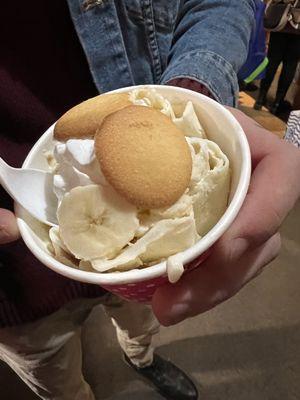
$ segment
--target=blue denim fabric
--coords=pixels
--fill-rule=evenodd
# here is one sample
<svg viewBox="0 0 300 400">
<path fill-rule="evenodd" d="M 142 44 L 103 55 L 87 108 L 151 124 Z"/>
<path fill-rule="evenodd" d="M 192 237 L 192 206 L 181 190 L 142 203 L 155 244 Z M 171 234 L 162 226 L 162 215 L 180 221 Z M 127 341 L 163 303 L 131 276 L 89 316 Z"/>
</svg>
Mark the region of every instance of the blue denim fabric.
<svg viewBox="0 0 300 400">
<path fill-rule="evenodd" d="M 110 0 L 68 0 L 71 15 L 78 35 L 86 55 L 94 81 L 99 91 L 103 92 L 130 85 L 156 83 L 165 83 L 175 78 L 191 78 L 206 85 L 219 102 L 229 105 L 235 105 L 238 90 L 237 73 L 246 59 L 249 41 L 254 22 L 255 0 Z"/>
</svg>

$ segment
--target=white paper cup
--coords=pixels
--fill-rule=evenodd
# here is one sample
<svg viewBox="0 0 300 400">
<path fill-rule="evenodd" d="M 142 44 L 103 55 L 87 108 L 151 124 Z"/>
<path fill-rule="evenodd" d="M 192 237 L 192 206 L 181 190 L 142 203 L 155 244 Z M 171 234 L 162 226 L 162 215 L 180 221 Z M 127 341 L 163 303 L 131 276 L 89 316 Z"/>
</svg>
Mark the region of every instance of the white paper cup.
<svg viewBox="0 0 300 400">
<path fill-rule="evenodd" d="M 208 256 L 210 248 L 223 234 L 229 227 L 238 213 L 245 198 L 249 184 L 251 171 L 251 160 L 248 142 L 242 128 L 230 112 L 220 104 L 205 96 L 189 90 L 170 86 L 146 85 L 153 87 L 173 104 L 184 104 L 188 101 L 192 101 L 197 115 L 209 139 L 217 143 L 229 159 L 232 176 L 228 208 L 218 222 L 204 237 L 191 247 L 181 253 L 186 273 L 198 266 Z M 127 271 L 110 273 L 88 272 L 67 266 L 57 261 L 47 249 L 48 233 L 48 228 L 34 219 L 21 207 L 16 204 L 16 211 L 17 219 L 22 238 L 33 254 L 47 267 L 68 278 L 87 283 L 99 285 L 112 292 L 127 299 L 142 302 L 149 302 L 157 287 L 167 282 L 166 269 L 166 262 L 162 262 L 147 268 Z M 43 151 L 52 149 L 53 125 L 45 132 L 31 150 L 23 164 L 23 168 L 35 168 L 49 170 Z M 128 87 L 114 91 L 120 93 L 130 91 L 138 87 Z"/>
</svg>

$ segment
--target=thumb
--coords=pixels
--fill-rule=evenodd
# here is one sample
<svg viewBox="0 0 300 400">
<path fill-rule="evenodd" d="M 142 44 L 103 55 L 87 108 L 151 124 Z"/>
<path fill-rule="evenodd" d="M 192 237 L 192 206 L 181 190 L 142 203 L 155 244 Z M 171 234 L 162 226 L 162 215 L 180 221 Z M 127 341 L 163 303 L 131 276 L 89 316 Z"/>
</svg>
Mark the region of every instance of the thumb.
<svg viewBox="0 0 300 400">
<path fill-rule="evenodd" d="M 17 240 L 20 236 L 15 216 L 11 211 L 4 209 L 0 209 L 0 244 L 4 244 Z"/>
</svg>

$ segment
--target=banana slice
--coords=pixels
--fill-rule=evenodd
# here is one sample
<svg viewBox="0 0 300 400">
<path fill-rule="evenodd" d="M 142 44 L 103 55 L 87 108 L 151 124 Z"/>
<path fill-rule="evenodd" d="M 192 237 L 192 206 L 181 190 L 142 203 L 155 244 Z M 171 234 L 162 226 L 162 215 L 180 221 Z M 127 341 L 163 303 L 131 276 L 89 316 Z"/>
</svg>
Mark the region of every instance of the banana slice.
<svg viewBox="0 0 300 400">
<path fill-rule="evenodd" d="M 193 213 L 191 210 L 191 215 L 186 217 L 162 220 L 157 222 L 145 235 L 129 246 L 128 246 L 116 257 L 110 260 L 100 259 L 96 259 L 91 261 L 93 268 L 103 273 L 116 267 L 118 271 L 123 271 L 123 265 L 127 270 L 129 265 L 136 267 L 143 263 L 149 264 L 154 261 L 158 262 L 162 259 L 183 251 L 194 244 L 199 238 L 196 229 Z"/>
<path fill-rule="evenodd" d="M 53 253 L 55 254 L 55 258 L 60 262 L 66 265 L 74 268 L 78 268 L 78 260 L 76 260 L 74 256 L 70 253 L 64 244 L 59 236 L 59 228 L 57 227 L 52 227 L 49 231 L 49 236 L 52 243 Z"/>
<path fill-rule="evenodd" d="M 59 234 L 65 245 L 68 249 L 76 258 L 88 261 L 97 258 L 109 258 L 113 257 L 129 242 L 133 239 L 139 224 L 137 216 L 137 209 L 120 196 L 110 187 L 102 187 L 98 185 L 87 185 L 89 186 L 76 187 L 64 196 L 58 209 L 57 215 L 59 224 Z"/>
</svg>

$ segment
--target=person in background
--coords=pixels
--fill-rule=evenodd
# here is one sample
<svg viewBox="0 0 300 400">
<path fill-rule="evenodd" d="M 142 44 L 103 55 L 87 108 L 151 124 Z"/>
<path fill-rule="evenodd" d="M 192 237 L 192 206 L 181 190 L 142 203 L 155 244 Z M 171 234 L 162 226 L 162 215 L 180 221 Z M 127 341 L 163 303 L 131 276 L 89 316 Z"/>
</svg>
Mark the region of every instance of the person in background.
<svg viewBox="0 0 300 400">
<path fill-rule="evenodd" d="M 285 140 L 294 145 L 300 148 L 300 110 L 296 110 L 291 112 L 288 120 L 286 133 L 285 134 Z"/>
<path fill-rule="evenodd" d="M 199 1 L 159 0 L 148 1 L 68 0 L 50 0 L 42 2 L 34 0 L 30 2 L 5 2 L 1 8 L 0 129 L 1 156 L 12 165 L 19 167 L 32 145 L 46 128 L 72 106 L 90 97 L 116 88 L 138 84 L 160 83 L 181 86 L 204 94 L 227 106 L 236 106 L 238 89 L 237 72 L 246 59 L 249 39 L 254 23 L 255 2 L 251 0 L 203 0 Z M 81 328 L 93 308 L 102 303 L 113 320 L 124 356 L 131 367 L 154 383 L 159 392 L 169 399 L 188 400 L 198 398 L 197 390 L 188 377 L 171 363 L 152 353 L 151 338 L 158 329 L 157 320 L 149 307 L 121 301 L 95 286 L 75 282 L 58 275 L 41 265 L 29 252 L 20 240 L 11 200 L 3 191 L 1 197 L 0 224 L 1 261 L 0 274 L 0 356 L 40 398 L 60 400 L 93 400 L 95 396 L 82 374 Z M 175 286 L 167 286 L 159 290 L 153 300 L 153 309 L 157 317 L 163 324 L 168 325 L 206 310 L 233 295 L 278 253 L 280 245 L 278 227 L 299 196 L 299 183 L 290 172 L 299 169 L 300 162 L 298 150 L 278 140 L 266 131 L 262 136 L 257 124 L 240 113 L 232 110 L 243 126 L 250 142 L 254 170 L 250 190 L 244 206 L 234 224 L 217 244 L 205 267 L 194 272 L 195 281 L 188 277 Z"/>
<path fill-rule="evenodd" d="M 294 81 L 294 89 L 293 109 L 295 110 L 290 113 L 287 123 L 287 127 L 285 135 L 285 140 L 294 145 L 300 148 L 300 63 L 298 63 L 298 66 Z"/>
<path fill-rule="evenodd" d="M 300 30 L 291 28 L 290 27 L 289 32 L 271 32 L 269 41 L 268 54 L 269 63 L 267 67 L 265 77 L 261 82 L 258 96 L 253 108 L 259 111 L 266 102 L 267 94 L 280 64 L 282 63 L 282 69 L 280 75 L 275 98 L 270 110 L 274 114 L 278 114 L 283 109 L 285 97 L 295 75 L 298 62 L 300 59 Z"/>
<path fill-rule="evenodd" d="M 239 87 L 240 91 L 256 91 L 257 87 L 254 81 L 256 80 L 263 79 L 265 75 L 265 70 L 268 63 L 268 59 L 266 56 L 267 52 L 266 39 L 266 33 L 264 27 L 264 19 L 265 5 L 262 0 L 255 0 L 256 11 L 255 12 L 255 27 L 252 31 L 248 48 L 248 55 L 246 61 L 243 65 L 238 72 Z"/>
</svg>

